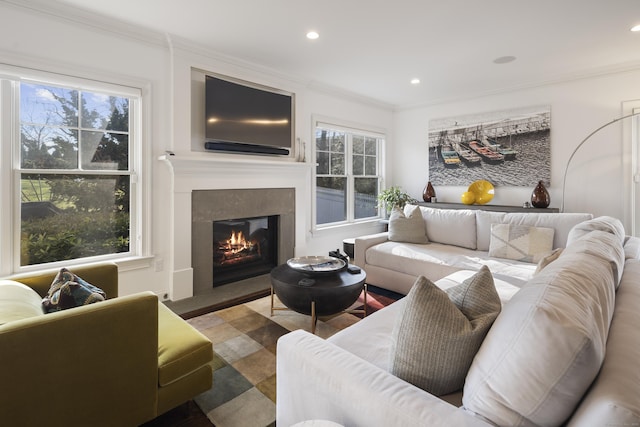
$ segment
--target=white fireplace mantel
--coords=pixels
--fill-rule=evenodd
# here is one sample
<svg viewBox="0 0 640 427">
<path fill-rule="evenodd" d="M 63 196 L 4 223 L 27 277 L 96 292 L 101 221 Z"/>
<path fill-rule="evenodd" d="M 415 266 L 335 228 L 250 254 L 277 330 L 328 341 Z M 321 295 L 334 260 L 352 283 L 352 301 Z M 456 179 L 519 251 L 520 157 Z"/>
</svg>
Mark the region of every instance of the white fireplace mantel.
<svg viewBox="0 0 640 427">
<path fill-rule="evenodd" d="M 311 164 L 287 159 L 274 160 L 264 156 L 225 156 L 214 153 L 179 154 L 167 153 L 158 157 L 159 161 L 168 164 L 171 172 L 172 198 L 170 205 L 173 213 L 172 250 L 170 297 L 173 301 L 193 296 L 193 273 L 191 255 L 191 192 L 196 190 L 271 188 L 294 188 L 296 212 L 295 229 L 295 253 L 304 253 L 310 222 L 309 206 L 311 206 Z"/>
</svg>

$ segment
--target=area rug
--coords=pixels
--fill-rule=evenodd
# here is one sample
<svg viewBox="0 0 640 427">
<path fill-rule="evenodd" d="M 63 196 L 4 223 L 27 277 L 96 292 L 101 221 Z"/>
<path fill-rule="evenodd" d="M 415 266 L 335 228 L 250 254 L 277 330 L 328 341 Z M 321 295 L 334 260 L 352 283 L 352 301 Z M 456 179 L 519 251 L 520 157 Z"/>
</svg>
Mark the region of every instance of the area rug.
<svg viewBox="0 0 640 427">
<path fill-rule="evenodd" d="M 279 337 L 291 331 L 299 329 L 311 331 L 311 317 L 287 310 L 275 311 L 273 316 L 270 315 L 271 300 L 269 296 L 257 300 L 190 319 L 187 321 L 212 341 L 214 350 L 213 371 L 213 388 L 193 399 L 214 426 L 219 427 L 258 427 L 275 426 L 276 376 L 276 343 Z M 320 318 L 316 327 L 316 335 L 326 338 L 360 320 L 359 316 L 349 313 L 343 313 Z M 367 310 L 369 314 L 397 300 L 401 296 L 393 294 L 377 293 L 372 288 L 367 295 Z M 350 309 L 363 309 L 363 296 Z M 275 306 L 284 307 L 275 297 Z"/>
</svg>

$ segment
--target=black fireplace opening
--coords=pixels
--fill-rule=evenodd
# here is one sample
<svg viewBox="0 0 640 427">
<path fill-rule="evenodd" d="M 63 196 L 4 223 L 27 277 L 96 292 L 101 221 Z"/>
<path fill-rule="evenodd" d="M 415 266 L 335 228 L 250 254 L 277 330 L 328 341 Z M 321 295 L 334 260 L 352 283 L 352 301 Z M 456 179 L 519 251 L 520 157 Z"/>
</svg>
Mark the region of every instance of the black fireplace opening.
<svg viewBox="0 0 640 427">
<path fill-rule="evenodd" d="M 278 231 L 279 215 L 213 221 L 213 287 L 268 273 L 277 265 Z"/>
</svg>

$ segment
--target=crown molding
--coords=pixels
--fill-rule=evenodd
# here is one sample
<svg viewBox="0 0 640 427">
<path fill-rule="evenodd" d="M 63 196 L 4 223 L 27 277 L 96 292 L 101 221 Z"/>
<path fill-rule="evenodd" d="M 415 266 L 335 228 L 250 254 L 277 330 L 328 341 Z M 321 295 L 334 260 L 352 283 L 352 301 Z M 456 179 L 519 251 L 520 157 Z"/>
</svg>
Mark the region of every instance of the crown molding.
<svg viewBox="0 0 640 427">
<path fill-rule="evenodd" d="M 62 22 L 72 23 L 95 31 L 96 30 L 127 39 L 149 44 L 156 46 L 166 47 L 165 35 L 156 31 L 133 25 L 117 19 L 111 18 L 68 5 L 57 2 L 42 0 L 0 0 L 4 4 L 8 6 L 55 19 Z"/>
</svg>

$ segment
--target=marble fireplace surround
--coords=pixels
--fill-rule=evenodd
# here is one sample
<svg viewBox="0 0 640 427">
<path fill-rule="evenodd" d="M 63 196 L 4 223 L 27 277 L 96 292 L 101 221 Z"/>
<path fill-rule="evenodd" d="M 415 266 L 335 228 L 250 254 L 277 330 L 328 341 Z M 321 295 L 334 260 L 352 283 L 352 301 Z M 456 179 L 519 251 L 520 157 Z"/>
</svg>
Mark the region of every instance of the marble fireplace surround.
<svg viewBox="0 0 640 427">
<path fill-rule="evenodd" d="M 295 209 L 295 190 L 291 188 L 265 188 L 259 189 L 196 190 L 192 192 L 192 255 L 193 277 L 193 296 L 210 292 L 213 281 L 213 221 L 244 218 L 278 215 L 278 265 L 293 257 L 294 251 Z"/>
<path fill-rule="evenodd" d="M 293 239 L 293 246 L 286 251 L 279 251 L 279 262 L 284 262 L 293 250 L 292 256 L 306 251 L 306 241 L 310 224 L 309 211 L 311 188 L 311 163 L 275 159 L 265 156 L 219 156 L 208 153 L 201 155 L 191 153 L 159 156 L 159 160 L 169 166 L 172 198 L 169 203 L 172 214 L 169 297 L 173 302 L 195 295 L 196 276 L 201 274 L 194 269 L 195 259 L 192 255 L 192 227 L 196 227 L 193 222 L 192 211 L 193 193 L 202 190 L 227 190 L 239 194 L 245 190 L 254 190 L 263 194 L 273 194 L 262 190 L 286 189 L 293 192 L 293 214 L 285 213 L 285 221 L 292 221 L 283 226 L 281 221 L 280 229 L 289 230 L 286 239 Z M 256 216 L 271 215 L 264 209 Z M 268 202 L 261 203 L 260 207 L 267 206 Z"/>
</svg>

